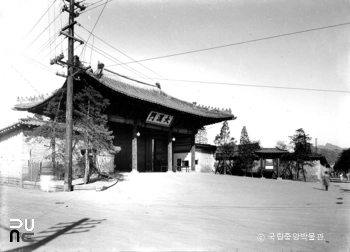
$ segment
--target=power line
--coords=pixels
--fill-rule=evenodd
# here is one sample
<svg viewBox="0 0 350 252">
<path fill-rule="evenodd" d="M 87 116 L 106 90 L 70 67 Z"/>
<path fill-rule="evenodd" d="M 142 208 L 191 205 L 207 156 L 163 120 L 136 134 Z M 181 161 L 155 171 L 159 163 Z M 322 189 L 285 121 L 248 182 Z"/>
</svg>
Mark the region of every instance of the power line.
<svg viewBox="0 0 350 252">
<path fill-rule="evenodd" d="M 37 66 L 47 71 L 52 73 L 56 73 L 56 71 L 44 64 L 28 56 L 21 53 L 19 53 L 19 56 L 23 56 L 23 57 L 27 58 L 37 64 L 39 65 Z M 25 60 L 25 61 L 29 63 L 29 62 Z"/>
<path fill-rule="evenodd" d="M 98 3 L 103 1 L 104 0 L 100 0 L 94 3 L 85 3 L 85 4 L 88 8 Z"/>
<path fill-rule="evenodd" d="M 107 0 L 106 3 L 103 3 L 94 7 L 90 9 L 87 8 L 85 11 L 81 12 L 81 14 L 86 13 L 84 12 L 90 11 L 101 6 L 102 5 L 112 1 L 114 0 Z M 92 6 L 91 4 L 89 7 Z M 97 3 L 96 1 L 95 5 Z"/>
<path fill-rule="evenodd" d="M 132 81 L 145 85 L 154 87 L 158 87 L 155 85 L 154 85 L 143 82 L 133 79 L 124 75 L 122 75 L 118 73 L 112 71 L 105 68 L 104 67 L 104 71 L 106 71 L 118 76 L 119 76 Z"/>
<path fill-rule="evenodd" d="M 56 15 L 56 10 L 55 9 L 56 9 L 54 5 L 54 16 Z M 56 22 L 54 22 L 54 34 L 56 30 L 55 26 Z M 56 39 L 54 41 L 55 45 L 55 49 L 56 47 Z M 55 56 L 56 54 L 56 49 L 55 50 Z"/>
<path fill-rule="evenodd" d="M 250 40 L 234 43 L 218 46 L 201 49 L 189 51 L 178 53 L 161 56 L 145 59 L 134 61 L 126 62 L 122 64 L 129 64 L 147 61 L 172 57 L 201 52 L 206 51 L 219 49 L 223 48 L 228 47 L 239 45 L 256 42 L 261 41 L 278 38 L 286 36 L 290 36 L 292 35 L 305 33 L 313 31 L 321 30 L 326 29 L 342 26 L 349 25 L 350 23 L 350 22 L 346 22 L 348 23 L 344 23 L 333 25 L 327 26 L 311 29 L 300 31 L 288 33 L 286 33 L 278 35 L 266 37 L 263 38 Z M 119 65 L 117 64 L 115 65 L 110 65 L 106 67 L 109 67 Z"/>
<path fill-rule="evenodd" d="M 238 83 L 218 82 L 203 81 L 195 80 L 190 80 L 170 79 L 166 79 L 168 80 L 176 82 L 180 82 L 197 83 L 207 84 L 216 85 L 220 85 L 237 86 L 250 87 L 267 88 L 282 89 L 293 90 L 312 91 L 328 92 L 343 93 L 350 93 L 350 91 L 342 90 L 338 90 L 320 89 L 304 88 L 288 87 L 282 86 L 262 85 L 246 84 Z M 153 78 L 157 80 L 163 80 L 158 78 Z"/>
<path fill-rule="evenodd" d="M 104 10 L 108 2 L 109 1 L 106 1 L 103 8 L 100 13 L 98 19 L 97 19 L 93 28 L 90 34 L 89 35 L 88 40 L 87 38 L 86 43 L 89 41 L 90 38 L 92 33 L 94 30 Z M 85 52 L 86 46 L 86 44 L 85 45 L 82 51 L 80 57 L 82 54 L 84 50 Z"/>
<path fill-rule="evenodd" d="M 41 93 L 39 92 L 38 91 L 38 90 L 34 88 L 34 86 L 30 84 L 18 70 L 10 64 L 10 65 L 17 73 L 18 74 L 25 80 L 27 84 L 31 86 L 39 95 Z"/>
<path fill-rule="evenodd" d="M 95 46 L 94 47 L 90 44 L 86 42 L 86 45 L 92 50 L 101 55 L 114 62 L 122 62 L 120 61 L 114 57 L 110 55 L 102 50 Z M 146 78 L 151 80 L 152 79 L 142 73 L 138 71 L 137 70 L 132 68 L 133 67 L 128 66 L 120 65 L 129 71 L 134 73 L 138 75 L 139 76 L 144 76 Z M 79 35 L 77 35 L 79 38 L 83 40 Z"/>
<path fill-rule="evenodd" d="M 35 55 L 39 55 L 40 54 L 49 47 L 50 47 L 50 54 L 51 52 L 51 45 L 53 44 L 53 40 L 54 42 L 59 36 L 60 35 L 58 31 L 56 34 L 52 35 L 50 39 L 46 42 L 39 48 L 37 54 Z"/>
<path fill-rule="evenodd" d="M 102 39 L 93 34 L 88 30 L 80 24 L 78 24 L 78 25 L 91 34 L 98 39 L 112 48 L 123 55 L 134 61 L 137 63 L 151 72 L 157 75 L 162 78 L 166 79 L 166 78 L 149 68 L 142 64 L 138 62 L 136 62 L 136 60 L 132 58 L 126 54 L 116 48 Z"/>
<path fill-rule="evenodd" d="M 46 57 L 50 56 L 51 52 L 50 50 L 49 53 L 48 53 L 40 60 L 44 60 Z M 55 49 L 59 46 L 61 45 L 61 43 L 55 46 L 57 47 L 53 48 Z M 66 51 L 69 49 L 67 48 L 65 51 Z M 66 37 L 63 38 L 66 39 Z M 78 46 L 79 46 L 79 45 L 78 44 Z M 37 53 L 37 55 L 38 55 L 38 54 Z"/>
<path fill-rule="evenodd" d="M 62 12 L 58 14 L 55 18 L 42 32 L 32 41 L 30 45 L 27 46 L 25 50 L 29 48 L 38 38 L 42 35 L 53 22 L 62 14 Z"/>
<path fill-rule="evenodd" d="M 51 29 L 49 26 L 49 41 L 51 37 Z M 48 22 L 50 25 L 50 15 L 48 11 Z M 50 58 L 51 56 L 51 43 L 49 43 L 50 51 Z M 48 0 L 48 4 L 49 4 L 49 0 Z"/>
<path fill-rule="evenodd" d="M 46 14 L 54 4 L 56 1 L 57 0 L 54 0 L 54 2 L 49 7 L 46 11 L 40 18 L 37 22 L 26 35 L 22 40 L 22 43 L 25 39 L 32 31 L 41 20 Z"/>
</svg>

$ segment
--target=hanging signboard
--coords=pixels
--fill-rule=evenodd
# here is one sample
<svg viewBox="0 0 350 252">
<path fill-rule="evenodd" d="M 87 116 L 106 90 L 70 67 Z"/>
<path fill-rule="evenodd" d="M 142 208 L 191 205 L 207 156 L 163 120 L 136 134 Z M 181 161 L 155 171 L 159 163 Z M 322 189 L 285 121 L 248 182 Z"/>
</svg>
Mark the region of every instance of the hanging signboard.
<svg viewBox="0 0 350 252">
<path fill-rule="evenodd" d="M 152 111 L 151 111 L 148 116 L 146 120 L 147 123 L 155 124 L 168 127 L 170 126 L 174 118 L 173 116 L 158 112 Z"/>
</svg>

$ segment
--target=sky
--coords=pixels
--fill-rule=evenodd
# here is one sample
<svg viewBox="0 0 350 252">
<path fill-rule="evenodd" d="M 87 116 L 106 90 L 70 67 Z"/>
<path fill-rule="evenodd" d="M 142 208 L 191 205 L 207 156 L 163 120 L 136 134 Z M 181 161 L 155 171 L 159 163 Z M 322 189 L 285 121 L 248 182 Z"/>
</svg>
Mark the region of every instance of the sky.
<svg viewBox="0 0 350 252">
<path fill-rule="evenodd" d="M 75 26 L 75 35 L 88 42 L 87 46 L 75 44 L 75 52 L 85 64 L 95 69 L 99 60 L 108 69 L 151 84 L 159 82 L 164 92 L 183 100 L 207 106 L 231 109 L 237 119 L 229 122 L 231 135 L 239 142 L 241 131 L 245 125 L 251 140 L 260 140 L 262 147 L 274 147 L 277 141 L 289 142 L 290 138 L 300 127 L 321 146 L 330 143 L 345 148 L 350 147 L 350 66 L 349 62 L 350 56 L 350 2 L 338 0 L 303 1 L 273 0 L 192 1 L 148 0 L 110 0 L 86 0 L 87 9 L 76 20 L 80 25 Z M 67 40 L 62 36 L 55 36 L 68 21 L 68 13 L 60 13 L 63 1 L 58 0 L 32 1 L 26 0 L 10 1 L 0 0 L 0 29 L 2 33 L 0 44 L 0 82 L 2 86 L 0 97 L 1 128 L 8 126 L 20 118 L 27 117 L 26 113 L 11 110 L 19 96 L 29 96 L 50 93 L 64 84 L 64 78 L 56 76 L 55 72 L 66 72 L 65 68 L 49 64 L 50 59 L 63 52 L 67 58 Z M 219 134 L 222 123 L 207 126 L 209 144 L 213 144 L 214 136 Z"/>
</svg>

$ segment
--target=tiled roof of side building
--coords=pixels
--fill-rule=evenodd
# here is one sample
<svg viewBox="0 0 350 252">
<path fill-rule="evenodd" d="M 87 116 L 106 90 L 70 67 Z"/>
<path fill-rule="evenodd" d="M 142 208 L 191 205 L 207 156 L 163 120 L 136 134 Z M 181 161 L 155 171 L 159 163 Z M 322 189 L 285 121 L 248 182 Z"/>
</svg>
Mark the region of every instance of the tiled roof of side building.
<svg viewBox="0 0 350 252">
<path fill-rule="evenodd" d="M 217 146 L 208 144 L 195 143 L 196 148 L 211 149 L 216 150 L 217 148 Z"/>
<path fill-rule="evenodd" d="M 276 148 L 263 148 L 254 152 L 257 153 L 261 153 L 261 154 L 265 153 L 267 154 L 276 153 L 280 154 L 278 153 L 290 153 L 286 150 L 284 150 Z"/>
<path fill-rule="evenodd" d="M 23 125 L 35 126 L 39 126 L 43 124 L 44 122 L 40 120 L 33 118 L 21 118 L 23 119 L 19 119 L 17 122 L 10 125 L 4 128 L 0 129 L 0 135 L 6 134 L 6 133 L 19 127 Z"/>
<path fill-rule="evenodd" d="M 91 81 L 99 83 L 116 92 L 125 96 L 142 101 L 147 102 L 186 113 L 202 117 L 226 120 L 232 120 L 237 118 L 231 113 L 231 109 L 223 109 L 207 107 L 198 105 L 195 103 L 191 103 L 178 99 L 167 94 L 158 88 L 144 88 L 139 85 L 129 84 L 130 81 L 117 80 L 102 75 L 100 79 L 92 72 L 87 71 L 87 72 L 81 74 L 81 78 L 85 78 Z M 58 90 L 51 95 L 43 99 L 27 99 L 25 102 L 19 99 L 13 110 L 27 111 L 32 110 L 48 101 L 56 95 Z"/>
</svg>

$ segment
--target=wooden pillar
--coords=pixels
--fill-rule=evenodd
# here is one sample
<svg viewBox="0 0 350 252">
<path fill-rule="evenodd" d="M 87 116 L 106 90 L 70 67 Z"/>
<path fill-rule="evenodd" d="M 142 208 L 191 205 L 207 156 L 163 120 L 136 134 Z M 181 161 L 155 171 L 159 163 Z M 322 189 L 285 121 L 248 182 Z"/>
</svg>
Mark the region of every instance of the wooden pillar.
<svg viewBox="0 0 350 252">
<path fill-rule="evenodd" d="M 195 135 L 193 135 L 191 141 L 191 146 L 192 144 L 191 151 L 191 171 L 195 171 Z"/>
<path fill-rule="evenodd" d="M 152 169 L 152 145 L 150 137 L 146 137 L 146 143 L 145 148 L 146 154 L 145 158 L 146 164 L 146 171 L 151 171 Z"/>
<path fill-rule="evenodd" d="M 263 158 L 260 158 L 260 162 L 261 172 L 261 177 L 263 177 L 263 169 L 264 169 L 263 165 L 264 163 Z"/>
<path fill-rule="evenodd" d="M 172 172 L 172 165 L 173 167 L 172 162 L 173 153 L 172 144 L 172 130 L 170 129 L 168 133 L 168 172 Z"/>
<path fill-rule="evenodd" d="M 278 179 L 279 177 L 279 168 L 280 160 L 278 157 L 276 160 L 276 165 L 277 173 L 276 171 L 277 177 Z"/>
<path fill-rule="evenodd" d="M 133 125 L 132 136 L 132 172 L 138 172 L 137 167 L 137 125 L 135 124 Z"/>
</svg>

